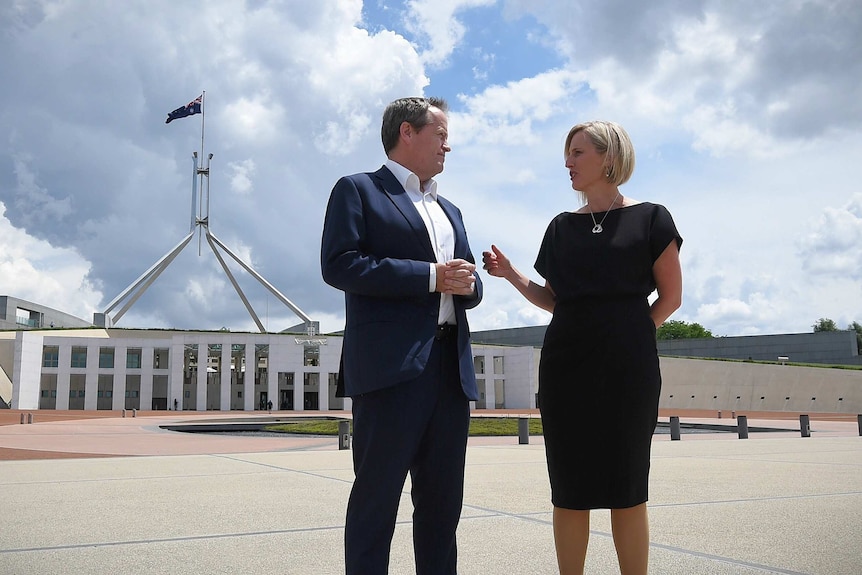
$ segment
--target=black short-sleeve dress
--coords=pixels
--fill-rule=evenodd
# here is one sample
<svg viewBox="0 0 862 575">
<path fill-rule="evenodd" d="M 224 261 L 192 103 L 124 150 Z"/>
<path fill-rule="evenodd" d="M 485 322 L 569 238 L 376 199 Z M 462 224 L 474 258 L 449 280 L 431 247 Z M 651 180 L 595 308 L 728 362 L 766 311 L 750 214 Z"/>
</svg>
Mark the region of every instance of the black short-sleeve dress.
<svg viewBox="0 0 862 575">
<path fill-rule="evenodd" d="M 604 218 L 601 233 L 592 233 L 593 221 L 590 214 L 562 213 L 553 219 L 546 232 L 534 267 L 556 293 L 556 306 L 545 336 L 539 368 L 539 406 L 542 418 L 553 505 L 566 509 L 628 508 L 647 501 L 651 438 L 656 426 L 661 380 L 653 320 L 649 316 L 648 296 L 656 289 L 652 265 L 670 243 L 683 244 L 669 211 L 661 205 L 643 202 L 594 215 L 597 221 Z"/>
</svg>

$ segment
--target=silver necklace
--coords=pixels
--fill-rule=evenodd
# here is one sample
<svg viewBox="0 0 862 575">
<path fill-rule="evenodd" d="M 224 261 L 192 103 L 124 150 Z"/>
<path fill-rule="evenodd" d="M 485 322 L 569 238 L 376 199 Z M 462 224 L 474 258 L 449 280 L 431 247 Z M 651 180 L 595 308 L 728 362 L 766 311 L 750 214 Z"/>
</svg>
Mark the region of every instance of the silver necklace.
<svg viewBox="0 0 862 575">
<path fill-rule="evenodd" d="M 588 202 L 588 207 L 594 226 L 592 229 L 592 233 L 595 234 L 601 233 L 603 229 L 602 225 L 605 220 L 616 202 L 620 198 L 620 193 L 619 191 L 611 205 L 609 207 L 604 216 L 600 222 L 596 222 L 595 216 Z"/>
</svg>

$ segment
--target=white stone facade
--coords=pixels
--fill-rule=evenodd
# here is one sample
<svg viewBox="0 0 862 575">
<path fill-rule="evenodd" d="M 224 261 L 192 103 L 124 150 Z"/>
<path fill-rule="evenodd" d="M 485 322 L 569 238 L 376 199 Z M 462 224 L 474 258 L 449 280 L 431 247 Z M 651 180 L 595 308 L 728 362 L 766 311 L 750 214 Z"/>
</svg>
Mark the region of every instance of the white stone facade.
<svg viewBox="0 0 862 575">
<path fill-rule="evenodd" d="M 76 330 L 39 330 L 0 332 L 0 368 L 12 377 L 12 409 L 87 410 L 157 409 L 237 411 L 267 410 L 271 400 L 273 410 L 320 411 L 351 409 L 351 399 L 334 397 L 343 339 L 339 336 L 308 337 L 300 334 L 268 334 L 95 328 Z M 473 345 L 474 361 L 482 397 L 472 407 L 479 408 L 531 409 L 536 406 L 538 351 L 530 347 Z"/>
</svg>

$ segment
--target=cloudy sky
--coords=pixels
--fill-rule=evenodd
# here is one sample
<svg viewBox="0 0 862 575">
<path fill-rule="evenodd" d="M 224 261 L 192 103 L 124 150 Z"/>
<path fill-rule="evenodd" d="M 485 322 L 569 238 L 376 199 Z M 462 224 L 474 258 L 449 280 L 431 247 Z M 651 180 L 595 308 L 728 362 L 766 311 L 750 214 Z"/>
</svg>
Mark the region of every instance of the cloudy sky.
<svg viewBox="0 0 862 575">
<path fill-rule="evenodd" d="M 683 236 L 684 305 L 672 318 L 701 324 L 718 336 L 807 332 L 821 316 L 843 327 L 862 318 L 862 179 L 854 170 L 862 164 L 862 18 L 857 0 L 607 0 L 599 3 L 576 0 L 212 0 L 193 4 L 168 0 L 4 0 L 0 7 L 0 292 L 91 319 L 190 232 L 193 152 L 201 150 L 201 114 L 165 124 L 166 114 L 205 92 L 205 154 L 211 153 L 210 230 L 328 332 L 343 328 L 343 296 L 320 279 L 319 246 L 324 209 L 333 184 L 342 174 L 377 169 L 385 160 L 379 138 L 380 115 L 387 102 L 406 95 L 440 95 L 450 101 L 450 153 L 439 191 L 462 208 L 475 257 L 494 242 L 538 282 L 532 265 L 547 223 L 555 214 L 580 207 L 561 158 L 565 134 L 573 124 L 590 119 L 612 119 L 627 128 L 637 149 L 637 169 L 622 193 L 668 206 Z M 206 244 L 197 236 L 119 322 L 118 326 L 258 330 Z M 550 317 L 527 304 L 505 281 L 485 276 L 485 301 L 469 315 L 473 330 L 544 324 Z M 231 267 L 268 331 L 279 331 L 300 320 L 236 265 Z"/>
</svg>

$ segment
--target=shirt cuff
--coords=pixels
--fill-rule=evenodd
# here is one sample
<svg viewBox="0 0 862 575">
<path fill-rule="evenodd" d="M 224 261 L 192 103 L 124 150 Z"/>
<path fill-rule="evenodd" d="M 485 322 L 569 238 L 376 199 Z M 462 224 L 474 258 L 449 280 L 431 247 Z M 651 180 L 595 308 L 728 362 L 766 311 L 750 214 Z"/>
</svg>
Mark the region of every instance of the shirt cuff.
<svg viewBox="0 0 862 575">
<path fill-rule="evenodd" d="M 436 264 L 432 262 L 430 264 L 429 287 L 429 293 L 434 293 L 436 290 Z"/>
</svg>

